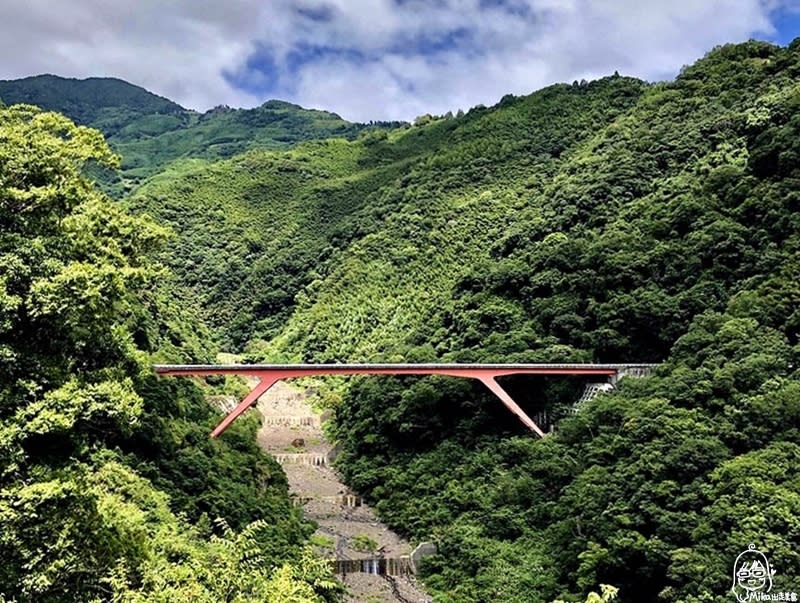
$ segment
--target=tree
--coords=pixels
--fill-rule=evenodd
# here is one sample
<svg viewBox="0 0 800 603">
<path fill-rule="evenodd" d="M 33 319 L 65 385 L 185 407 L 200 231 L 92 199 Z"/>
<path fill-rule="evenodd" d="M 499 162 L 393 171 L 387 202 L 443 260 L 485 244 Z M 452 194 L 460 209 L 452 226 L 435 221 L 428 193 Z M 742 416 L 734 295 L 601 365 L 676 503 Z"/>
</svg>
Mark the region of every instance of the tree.
<svg viewBox="0 0 800 603">
<path fill-rule="evenodd" d="M 151 258 L 168 233 L 149 219 L 130 215 L 94 189 L 85 172 L 92 164 L 112 169 L 120 162 L 96 131 L 75 125 L 65 117 L 23 105 L 0 109 L 0 555 L 0 597 L 26 602 L 87 601 L 291 601 L 315 603 L 336 600 L 341 589 L 321 562 L 299 556 L 279 561 L 272 553 L 303 536 L 297 517 L 291 512 L 284 482 L 277 481 L 287 519 L 276 525 L 256 521 L 238 533 L 221 524 L 210 540 L 170 508 L 171 498 L 129 467 L 136 453 L 128 438 L 136 437 L 146 450 L 161 447 L 160 436 L 186 446 L 181 437 L 169 432 L 169 417 L 190 421 L 191 401 L 158 398 L 142 396 L 151 354 L 158 351 L 165 337 L 176 342 L 182 316 L 159 314 L 168 305 L 158 287 L 165 270 Z M 138 424 L 153 403 L 171 407 L 159 427 Z M 187 454 L 201 467 L 210 446 Z M 229 461 L 227 446 L 218 442 L 211 451 Z M 253 462 L 242 444 L 236 461 Z M 262 482 L 256 487 L 271 494 L 274 486 Z M 195 492 L 201 496 L 209 486 L 202 485 Z"/>
</svg>

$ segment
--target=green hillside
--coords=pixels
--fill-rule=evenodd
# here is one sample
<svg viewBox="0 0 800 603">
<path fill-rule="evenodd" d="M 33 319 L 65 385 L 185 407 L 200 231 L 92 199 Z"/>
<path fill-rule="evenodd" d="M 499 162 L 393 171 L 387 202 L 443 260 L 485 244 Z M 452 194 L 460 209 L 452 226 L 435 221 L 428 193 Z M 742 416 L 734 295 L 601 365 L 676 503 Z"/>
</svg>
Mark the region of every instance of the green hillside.
<svg viewBox="0 0 800 603">
<path fill-rule="evenodd" d="M 492 261 L 473 267 L 447 294 L 449 302 L 421 321 L 394 352 L 407 358 L 524 361 L 557 359 L 547 346 L 554 341 L 587 359 L 665 361 L 655 378 L 625 382 L 619 392 L 597 398 L 572 417 L 563 407 L 576 401 L 580 384 L 518 378 L 506 384 L 532 413 L 547 405 L 552 415 L 566 414 L 553 438 L 534 442 L 482 388 L 439 380 L 364 380 L 355 386 L 339 409 L 340 465 L 352 486 L 372 498 L 389 523 L 419 537 L 439 536 L 442 554 L 428 568 L 428 584 L 445 602 L 576 599 L 601 583 L 617 585 L 622 601 L 729 601 L 733 559 L 751 543 L 767 548 L 784 588 L 797 588 L 800 570 L 796 541 L 800 528 L 800 430 L 800 260 L 800 184 L 799 43 L 787 49 L 751 43 L 721 48 L 683 72 L 675 82 L 650 87 L 633 108 L 582 146 L 528 202 L 491 248 Z M 332 305 L 330 322 L 347 315 L 348 299 Z M 296 338 L 299 346 L 319 346 L 313 339 Z M 301 313 L 287 331 L 300 333 Z M 321 307 L 321 293 L 309 310 Z M 332 328 L 329 347 L 338 345 Z"/>
<path fill-rule="evenodd" d="M 64 116 L 22 104 L 0 110 L 0 459 L 0 600 L 24 603 L 168 602 L 277 601 L 298 600 L 321 603 L 339 600 L 340 588 L 324 562 L 314 558 L 302 547 L 313 528 L 290 503 L 286 478 L 279 465 L 260 451 L 254 440 L 259 421 L 248 416 L 224 442 L 207 438 L 219 415 L 192 383 L 157 380 L 149 366 L 155 361 L 208 361 L 212 356 L 207 333 L 169 292 L 174 285 L 153 254 L 166 243 L 168 232 L 150 220 L 130 216 L 92 187 L 83 174 L 87 161 L 113 168 L 117 160 L 98 131 L 76 126 Z"/>
<path fill-rule="evenodd" d="M 414 537 L 437 537 L 441 554 L 426 567 L 427 583 L 442 602 L 577 600 L 601 583 L 619 585 L 622 601 L 728 601 L 732 560 L 752 541 L 768 548 L 785 590 L 798 589 L 800 561 L 795 544 L 800 530 L 797 460 L 800 449 L 799 303 L 800 127 L 800 42 L 785 48 L 754 42 L 719 48 L 669 82 L 650 86 L 618 75 L 587 84 L 560 85 L 459 116 L 345 140 L 303 143 L 289 152 L 254 151 L 210 167 L 185 162 L 149 181 L 129 203 L 175 228 L 180 237 L 164 256 L 227 348 L 247 346 L 252 359 L 320 361 L 514 361 L 595 360 L 664 361 L 657 375 L 595 399 L 544 442 L 533 440 L 488 394 L 472 384 L 439 379 L 364 379 L 353 382 L 337 410 L 341 468 L 351 485 L 369 497 L 393 527 Z M 566 414 L 582 383 L 519 378 L 507 384 L 532 412 L 546 407 L 554 418 Z"/>
<path fill-rule="evenodd" d="M 151 115 L 179 115 L 186 113 L 186 109 L 167 99 L 151 93 L 142 88 L 116 78 L 90 78 L 84 79 L 64 78 L 48 74 L 13 80 L 0 80 L 0 99 L 7 104 L 33 104 L 45 109 L 62 113 L 77 123 L 96 127 L 108 136 L 116 133 L 119 129 L 141 117 Z"/>
<path fill-rule="evenodd" d="M 582 601 L 602 584 L 617 586 L 621 602 L 723 603 L 731 600 L 733 560 L 752 543 L 766 552 L 775 569 L 773 592 L 800 592 L 800 104 L 800 39 L 784 49 L 757 41 L 717 48 L 670 82 L 651 84 L 620 76 L 553 86 L 456 116 L 425 117 L 410 125 L 365 131 L 332 115 L 273 101 L 249 111 L 219 109 L 200 116 L 120 81 L 90 80 L 61 95 L 55 78 L 25 80 L 37 97 L 103 128 L 126 164 L 124 185 L 143 184 L 118 204 L 102 196 L 86 181 L 86 167 L 112 169 L 117 161 L 97 133 L 25 106 L 0 109 L 0 591 L 0 596 L 25 601 L 338 600 L 337 583 L 301 547 L 311 528 L 289 505 L 285 475 L 254 448 L 255 417 L 247 416 L 217 441 L 206 436 L 217 415 L 189 383 L 154 380 L 147 366 L 155 360 L 208 361 L 216 344 L 256 361 L 661 362 L 654 377 L 627 380 L 572 412 L 583 380 L 518 376 L 503 383 L 530 413 L 546 413 L 556 432 L 536 440 L 479 383 L 443 378 L 361 378 L 320 388 L 322 402 L 335 406 L 340 472 L 393 528 L 414 540 L 434 539 L 440 551 L 423 566 L 423 580 L 439 603 Z"/>
<path fill-rule="evenodd" d="M 180 119 L 163 115 L 149 115 L 133 121 L 109 136 L 109 144 L 123 156 L 122 176 L 130 181 L 126 184 L 129 189 L 174 159 L 196 157 L 211 160 L 229 157 L 252 148 L 285 149 L 301 141 L 335 136 L 354 137 L 364 126 L 350 123 L 329 112 L 304 109 L 296 105 L 279 101 L 268 101 L 259 107 L 247 110 L 219 107 L 203 113 L 184 112 Z"/>
<path fill-rule="evenodd" d="M 287 153 L 252 152 L 214 165 L 182 164 L 152 179 L 131 199 L 132 206 L 174 226 L 181 235 L 166 260 L 201 301 L 211 324 L 217 327 L 223 340 L 238 347 L 255 337 L 268 338 L 282 332 L 271 347 L 277 355 L 324 361 L 347 357 L 363 359 L 396 349 L 409 328 L 446 300 L 451 286 L 477 262 L 489 260 L 492 242 L 525 206 L 525 197 L 541 187 L 580 143 L 611 122 L 634 103 L 645 86 L 635 79 L 616 77 L 581 86 L 558 85 L 524 98 L 507 97 L 495 110 L 476 108 L 462 118 L 442 118 L 425 126 L 365 134 L 356 141 L 332 140 L 304 144 Z M 305 285 L 289 329 L 282 329 Z"/>
<path fill-rule="evenodd" d="M 52 75 L 43 75 L 16 80 L 0 81 L 0 99 L 7 105 L 23 103 L 62 113 L 80 124 L 96 128 L 103 132 L 111 148 L 122 156 L 121 171 L 117 174 L 111 171 L 98 171 L 94 174 L 115 195 L 136 187 L 144 178 L 161 170 L 167 163 L 180 158 L 201 158 L 212 160 L 231 156 L 252 148 L 285 149 L 300 141 L 334 136 L 353 137 L 366 126 L 359 124 L 352 124 L 329 112 L 305 109 L 282 101 L 269 101 L 254 109 L 233 109 L 221 106 L 203 113 L 185 109 L 179 105 L 119 79 L 109 78 L 68 79 Z M 397 124 L 382 124 L 389 127 Z"/>
</svg>

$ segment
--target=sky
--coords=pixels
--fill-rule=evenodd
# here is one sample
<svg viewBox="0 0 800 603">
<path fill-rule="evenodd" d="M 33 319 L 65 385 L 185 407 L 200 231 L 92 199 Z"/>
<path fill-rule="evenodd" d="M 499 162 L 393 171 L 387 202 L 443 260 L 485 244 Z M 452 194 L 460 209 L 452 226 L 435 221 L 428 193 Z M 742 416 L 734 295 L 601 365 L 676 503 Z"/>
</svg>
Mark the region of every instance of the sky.
<svg viewBox="0 0 800 603">
<path fill-rule="evenodd" d="M 352 121 L 411 119 L 426 113 L 437 114 L 496 103 L 504 94 L 526 94 L 553 83 L 602 77 L 615 71 L 651 81 L 669 79 L 717 45 L 754 38 L 785 44 L 800 34 L 800 0 L 143 0 L 129 1 L 115 0 L 0 0 L 0 80 L 47 73 L 80 78 L 97 76 L 118 77 L 201 112 L 221 104 L 249 108 L 275 98 L 335 112 Z"/>
</svg>

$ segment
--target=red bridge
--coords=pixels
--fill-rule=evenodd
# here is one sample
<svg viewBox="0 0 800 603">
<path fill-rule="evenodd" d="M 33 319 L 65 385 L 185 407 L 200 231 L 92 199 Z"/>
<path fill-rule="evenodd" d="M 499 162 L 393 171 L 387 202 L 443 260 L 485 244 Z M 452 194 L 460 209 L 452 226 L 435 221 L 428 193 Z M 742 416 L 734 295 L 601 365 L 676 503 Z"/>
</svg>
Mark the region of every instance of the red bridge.
<svg viewBox="0 0 800 603">
<path fill-rule="evenodd" d="M 283 379 L 299 377 L 327 375 L 440 375 L 476 379 L 482 382 L 532 431 L 542 438 L 545 434 L 496 381 L 497 377 L 513 375 L 554 375 L 601 376 L 613 381 L 624 375 L 639 376 L 650 373 L 657 365 L 653 364 L 315 364 L 276 365 L 272 364 L 233 364 L 229 365 L 155 365 L 153 370 L 160 375 L 189 376 L 234 375 L 257 378 L 259 382 L 237 407 L 213 430 L 211 437 L 217 437 L 240 415 L 256 402 L 274 383 Z"/>
</svg>

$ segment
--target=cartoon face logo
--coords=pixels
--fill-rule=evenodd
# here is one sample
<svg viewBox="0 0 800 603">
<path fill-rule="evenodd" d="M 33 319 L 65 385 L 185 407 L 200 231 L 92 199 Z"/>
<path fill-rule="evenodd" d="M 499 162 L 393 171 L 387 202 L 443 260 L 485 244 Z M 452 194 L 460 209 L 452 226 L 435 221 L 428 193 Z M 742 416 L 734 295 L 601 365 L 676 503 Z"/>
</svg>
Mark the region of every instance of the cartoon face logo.
<svg viewBox="0 0 800 603">
<path fill-rule="evenodd" d="M 760 592 L 768 593 L 772 587 L 772 577 L 775 571 L 770 568 L 769 562 L 764 554 L 755 548 L 755 544 L 750 544 L 747 550 L 743 551 L 737 558 L 734 564 L 732 590 L 741 603 L 753 599 L 753 593 Z"/>
<path fill-rule="evenodd" d="M 752 563 L 748 562 L 744 563 L 736 574 L 738 585 L 748 590 L 754 590 L 759 591 L 763 589 L 766 583 L 767 572 L 763 564 L 757 560 L 753 560 Z"/>
</svg>

